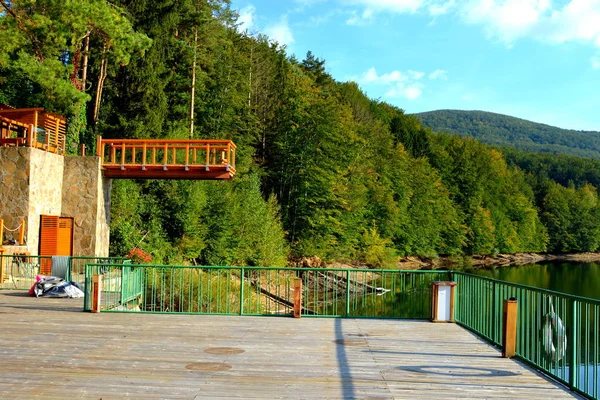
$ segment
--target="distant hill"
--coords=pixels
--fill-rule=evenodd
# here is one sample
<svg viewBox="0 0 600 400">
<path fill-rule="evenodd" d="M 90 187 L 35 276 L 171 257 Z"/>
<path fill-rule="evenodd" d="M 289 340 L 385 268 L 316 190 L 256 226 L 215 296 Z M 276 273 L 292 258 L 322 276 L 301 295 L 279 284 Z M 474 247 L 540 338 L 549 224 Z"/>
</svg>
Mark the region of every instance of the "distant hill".
<svg viewBox="0 0 600 400">
<path fill-rule="evenodd" d="M 473 137 L 478 140 L 485 143 L 498 146 L 507 146 L 533 152 L 561 154 L 600 159 L 600 132 L 568 130 L 529 121 L 505 115 L 481 111 L 442 110 L 427 112 L 415 114 L 425 126 L 429 127 L 434 131 Z"/>
</svg>

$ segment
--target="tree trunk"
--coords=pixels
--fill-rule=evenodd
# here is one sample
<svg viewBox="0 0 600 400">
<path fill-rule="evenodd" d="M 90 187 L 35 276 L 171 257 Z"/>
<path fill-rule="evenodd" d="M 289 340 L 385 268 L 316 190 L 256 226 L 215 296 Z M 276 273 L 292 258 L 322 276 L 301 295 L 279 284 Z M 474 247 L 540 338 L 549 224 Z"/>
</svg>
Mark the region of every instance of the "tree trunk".
<svg viewBox="0 0 600 400">
<path fill-rule="evenodd" d="M 87 70 L 88 66 L 88 62 L 89 44 L 90 31 L 87 31 L 84 41 L 84 48 L 83 65 L 82 76 L 81 89 L 84 93 L 86 90 Z"/>
<path fill-rule="evenodd" d="M 106 78 L 107 72 L 107 66 L 106 57 L 104 53 L 101 62 L 100 70 L 98 80 L 98 82 L 95 99 L 93 115 L 93 125 L 95 128 L 98 118 L 99 110 L 104 82 Z"/>
<path fill-rule="evenodd" d="M 190 110 L 190 133 L 189 138 L 193 140 L 194 132 L 194 113 L 195 91 L 196 70 L 197 58 L 197 52 L 198 32 L 198 28 L 196 25 L 194 28 L 194 55 L 192 69 L 191 97 Z"/>
</svg>

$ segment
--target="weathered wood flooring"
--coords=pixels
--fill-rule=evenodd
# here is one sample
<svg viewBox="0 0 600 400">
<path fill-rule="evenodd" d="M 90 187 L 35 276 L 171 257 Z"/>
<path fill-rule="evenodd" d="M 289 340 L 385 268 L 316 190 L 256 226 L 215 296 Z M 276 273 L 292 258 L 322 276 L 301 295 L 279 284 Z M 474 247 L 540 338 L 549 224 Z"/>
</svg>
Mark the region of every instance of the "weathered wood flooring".
<svg viewBox="0 0 600 400">
<path fill-rule="evenodd" d="M 31 298 L 21 292 L 0 291 L 0 399 L 62 399 L 69 398 L 112 399 L 128 398 L 207 399 L 221 398 L 240 399 L 320 399 L 509 398 L 546 399 L 573 398 L 572 394 L 517 362 L 500 358 L 499 352 L 455 324 L 437 324 L 421 321 L 376 320 L 263 317 L 244 317 L 107 313 L 95 314 L 81 312 L 82 300 Z"/>
</svg>

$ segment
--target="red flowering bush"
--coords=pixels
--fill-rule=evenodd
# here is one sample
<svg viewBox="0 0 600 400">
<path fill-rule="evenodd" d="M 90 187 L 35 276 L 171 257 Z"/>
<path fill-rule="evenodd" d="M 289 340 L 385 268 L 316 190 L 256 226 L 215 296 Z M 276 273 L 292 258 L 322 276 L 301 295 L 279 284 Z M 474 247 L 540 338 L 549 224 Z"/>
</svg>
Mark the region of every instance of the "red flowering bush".
<svg viewBox="0 0 600 400">
<path fill-rule="evenodd" d="M 133 265 L 134 264 L 147 264 L 151 262 L 153 257 L 149 254 L 138 248 L 134 248 L 128 253 L 127 258 L 132 260 Z"/>
</svg>

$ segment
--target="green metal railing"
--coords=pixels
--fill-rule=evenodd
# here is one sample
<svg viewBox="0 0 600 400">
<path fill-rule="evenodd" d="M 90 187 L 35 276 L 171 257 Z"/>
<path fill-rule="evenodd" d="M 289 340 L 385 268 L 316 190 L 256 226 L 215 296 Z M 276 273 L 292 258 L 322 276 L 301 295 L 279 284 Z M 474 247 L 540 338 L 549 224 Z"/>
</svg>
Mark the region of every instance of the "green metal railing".
<svg viewBox="0 0 600 400">
<path fill-rule="evenodd" d="M 100 274 L 103 279 L 103 289 L 101 295 L 101 310 L 106 311 L 138 311 L 160 313 L 226 314 L 245 315 L 288 315 L 292 313 L 294 296 L 293 279 L 300 278 L 303 283 L 303 316 L 402 318 L 422 319 L 430 317 L 431 301 L 431 281 L 449 279 L 448 271 L 420 271 L 286 268 L 251 267 L 135 265 L 130 266 L 91 264 L 86 267 L 86 299 L 84 309 L 91 310 L 91 285 L 93 274 Z"/>
<path fill-rule="evenodd" d="M 123 257 L 106 257 L 84 256 L 72 256 L 70 259 L 70 269 L 71 279 L 79 284 L 84 285 L 85 281 L 85 266 L 88 264 L 119 264 L 131 261 Z"/>
<path fill-rule="evenodd" d="M 600 301 L 574 296 L 533 287 L 505 282 L 479 276 L 456 272 L 452 274 L 457 284 L 455 318 L 457 322 L 499 346 L 502 342 L 503 306 L 504 300 L 514 298 L 518 301 L 516 354 L 521 359 L 585 396 L 598 399 L 600 388 Z"/>
</svg>

